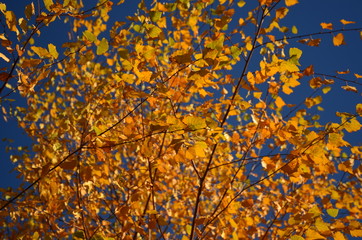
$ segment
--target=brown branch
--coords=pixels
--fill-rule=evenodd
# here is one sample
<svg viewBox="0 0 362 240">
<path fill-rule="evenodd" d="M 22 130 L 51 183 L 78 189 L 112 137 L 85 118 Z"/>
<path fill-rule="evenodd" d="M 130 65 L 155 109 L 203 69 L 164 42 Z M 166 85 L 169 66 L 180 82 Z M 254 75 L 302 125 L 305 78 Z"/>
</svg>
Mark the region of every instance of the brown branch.
<svg viewBox="0 0 362 240">
<path fill-rule="evenodd" d="M 300 35 L 294 36 L 285 37 L 278 39 L 277 39 L 273 41 L 268 41 L 261 44 L 255 46 L 255 48 L 258 48 L 265 45 L 269 43 L 272 43 L 281 41 L 285 40 L 298 39 L 313 36 L 319 35 L 323 35 L 337 33 L 342 32 L 357 31 L 361 31 L 362 29 L 362 27 L 358 28 L 343 29 L 340 29 L 328 31 L 322 32 L 318 32 L 307 34 Z"/>
<path fill-rule="evenodd" d="M 227 109 L 221 122 L 220 123 L 220 127 L 222 127 L 225 123 L 229 115 L 231 108 L 236 97 L 238 93 L 242 83 L 244 81 L 243 78 L 248 68 L 248 66 L 251 60 L 253 53 L 255 49 L 256 43 L 259 36 L 262 24 L 264 20 L 267 15 L 264 13 L 266 13 L 265 9 L 263 9 L 263 13 L 256 31 L 252 46 L 253 46 L 250 52 L 249 53 L 245 63 L 240 77 L 234 91 Z M 196 199 L 193 215 L 190 235 L 189 240 L 193 240 L 195 232 L 196 224 L 196 220 L 198 216 L 198 210 L 200 202 L 200 198 L 203 190 L 203 186 L 207 175 L 210 169 L 210 167 L 218 145 L 218 143 L 215 143 L 214 145 L 211 153 L 205 170 L 202 176 L 199 181 L 199 186 Z"/>
<path fill-rule="evenodd" d="M 323 135 L 315 138 L 316 139 L 311 140 L 308 144 L 301 147 L 301 148 L 305 148 L 298 154 L 300 155 L 293 155 L 293 157 L 288 161 L 280 167 L 275 170 L 264 177 L 250 184 L 242 189 L 228 202 L 226 206 L 222 209 L 212 218 L 205 225 L 203 231 L 205 231 L 207 225 L 211 224 L 214 220 L 218 218 L 218 216 L 222 214 L 230 205 L 236 199 L 244 192 L 252 187 L 253 187 L 257 185 L 265 180 L 270 178 L 271 177 L 272 177 L 279 172 L 293 161 L 303 154 L 310 148 L 317 143 L 323 140 L 330 133 L 341 127 L 345 124 L 352 119 L 357 117 L 359 115 L 355 114 L 347 119 L 337 127 L 333 129 L 326 130 Z"/>
</svg>

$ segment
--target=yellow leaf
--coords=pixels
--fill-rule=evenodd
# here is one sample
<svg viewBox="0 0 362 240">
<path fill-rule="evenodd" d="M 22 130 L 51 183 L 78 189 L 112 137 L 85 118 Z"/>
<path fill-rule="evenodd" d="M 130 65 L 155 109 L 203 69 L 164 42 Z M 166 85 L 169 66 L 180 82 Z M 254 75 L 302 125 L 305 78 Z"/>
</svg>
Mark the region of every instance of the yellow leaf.
<svg viewBox="0 0 362 240">
<path fill-rule="evenodd" d="M 344 41 L 344 35 L 342 33 L 338 33 L 337 35 L 333 37 L 333 43 L 335 46 L 339 46 L 343 44 L 345 44 Z"/>
<path fill-rule="evenodd" d="M 324 22 L 320 24 L 323 29 L 328 29 L 333 30 L 333 24 L 331 23 L 324 23 Z"/>
<path fill-rule="evenodd" d="M 311 240 L 316 240 L 325 239 L 325 237 L 324 237 L 318 233 L 319 232 L 313 230 L 309 228 L 308 230 L 307 228 L 306 235 L 306 239 Z"/>
<path fill-rule="evenodd" d="M 329 86 L 325 87 L 322 89 L 322 91 L 324 94 L 328 93 L 331 89 L 331 87 Z"/>
<path fill-rule="evenodd" d="M 360 103 L 356 105 L 356 111 L 361 117 L 362 115 L 362 103 Z"/>
<path fill-rule="evenodd" d="M 279 108 L 281 108 L 285 105 L 286 105 L 282 98 L 279 96 L 278 96 L 275 101 L 276 106 Z"/>
<path fill-rule="evenodd" d="M 318 218 L 315 223 L 316 227 L 319 233 L 320 232 L 322 234 L 329 235 L 330 233 L 329 224 L 323 221 L 322 219 Z"/>
<path fill-rule="evenodd" d="M 130 84 L 133 84 L 136 78 L 135 79 L 135 75 L 126 73 L 124 73 L 123 75 L 122 73 L 121 79 L 126 82 Z"/>
<path fill-rule="evenodd" d="M 89 31 L 85 31 L 84 30 L 83 35 L 88 41 L 93 42 L 97 39 L 96 38 L 94 34 Z"/>
<path fill-rule="evenodd" d="M 96 50 L 97 55 L 99 55 L 103 54 L 108 51 L 109 47 L 107 39 L 103 38 L 97 47 L 97 52 Z"/>
<path fill-rule="evenodd" d="M 298 0 L 285 0 L 286 7 L 287 6 L 292 6 L 298 3 Z"/>
<path fill-rule="evenodd" d="M 292 235 L 290 239 L 293 240 L 304 240 L 304 238 L 300 236 L 294 235 L 293 236 Z"/>
<path fill-rule="evenodd" d="M 327 209 L 327 212 L 330 216 L 335 218 L 338 214 L 339 210 L 340 209 L 336 209 L 332 208 L 334 209 Z"/>
<path fill-rule="evenodd" d="M 200 117 L 188 116 L 184 118 L 183 121 L 187 126 L 189 129 L 193 130 L 197 130 L 205 128 L 207 126 L 204 119 Z"/>
<path fill-rule="evenodd" d="M 45 6 L 48 11 L 51 11 L 50 5 L 51 7 L 53 5 L 53 1 L 51 0 L 43 0 Z"/>
<path fill-rule="evenodd" d="M 0 57 L 7 62 L 8 62 L 11 60 L 7 57 L 2 53 L 0 53 Z"/>
<path fill-rule="evenodd" d="M 346 238 L 344 236 L 341 232 L 337 232 L 333 234 L 334 236 L 334 240 L 346 240 Z"/>
<path fill-rule="evenodd" d="M 352 237 L 362 237 L 362 230 L 354 229 L 355 230 L 350 230 L 350 233 Z"/>
<path fill-rule="evenodd" d="M 31 49 L 33 51 L 41 58 L 46 58 L 51 57 L 51 56 L 47 49 L 40 47 L 32 46 Z"/>
<path fill-rule="evenodd" d="M 56 46 L 50 43 L 49 45 L 48 43 L 48 49 L 50 54 L 56 59 L 58 58 L 59 54 L 57 51 Z"/>
<path fill-rule="evenodd" d="M 32 239 L 35 239 L 33 240 L 38 239 L 40 238 L 38 237 L 40 237 L 38 232 L 37 231 L 35 232 L 34 233 L 32 237 Z"/>
<path fill-rule="evenodd" d="M 242 7 L 247 3 L 243 0 L 241 0 L 237 3 L 238 7 Z"/>
<path fill-rule="evenodd" d="M 346 130 L 346 131 L 351 132 L 355 132 L 360 130 L 362 126 L 356 118 L 354 118 L 352 119 L 351 120 L 347 122 L 346 121 L 344 125 L 343 125 Z"/>
<path fill-rule="evenodd" d="M 341 23 L 345 25 L 348 24 L 353 24 L 357 22 L 352 21 L 348 21 L 343 19 L 339 21 L 341 22 Z"/>
<path fill-rule="evenodd" d="M 362 78 L 362 75 L 356 74 L 354 74 L 356 78 Z"/>
<path fill-rule="evenodd" d="M 206 157 L 205 151 L 203 151 L 207 148 L 207 144 L 204 142 L 196 142 L 194 146 L 195 151 L 196 155 L 196 156 L 201 157 Z"/>
</svg>

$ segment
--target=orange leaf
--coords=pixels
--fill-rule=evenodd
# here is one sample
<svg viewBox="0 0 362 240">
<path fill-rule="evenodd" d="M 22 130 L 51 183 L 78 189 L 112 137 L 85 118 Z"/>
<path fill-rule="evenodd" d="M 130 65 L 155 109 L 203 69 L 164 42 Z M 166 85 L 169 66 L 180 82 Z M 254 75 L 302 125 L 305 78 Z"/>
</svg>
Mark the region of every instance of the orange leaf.
<svg viewBox="0 0 362 240">
<path fill-rule="evenodd" d="M 321 41 L 320 37 L 319 39 L 314 39 L 310 40 L 307 44 L 309 46 L 314 46 L 318 47 Z"/>
<path fill-rule="evenodd" d="M 286 105 L 282 98 L 278 96 L 275 101 L 276 106 L 279 108 L 284 107 L 282 106 Z"/>
<path fill-rule="evenodd" d="M 362 78 L 362 75 L 356 74 L 354 74 L 356 78 Z"/>
<path fill-rule="evenodd" d="M 350 70 L 346 69 L 348 70 L 342 71 L 337 71 L 337 74 L 346 74 L 350 73 Z"/>
<path fill-rule="evenodd" d="M 350 86 L 342 86 L 341 88 L 347 91 L 351 91 L 357 93 L 358 93 L 358 89 L 357 91 L 356 87 Z"/>
<path fill-rule="evenodd" d="M 333 24 L 331 23 L 324 23 L 324 22 L 320 24 L 323 29 L 328 29 L 333 30 Z"/>
<path fill-rule="evenodd" d="M 298 3 L 298 0 L 285 0 L 286 7 L 287 6 L 292 6 Z"/>
<path fill-rule="evenodd" d="M 345 25 L 348 24 L 353 24 L 357 22 L 352 21 L 348 21 L 343 19 L 339 21 L 341 22 L 341 23 Z"/>
<path fill-rule="evenodd" d="M 360 103 L 356 105 L 356 110 L 359 115 L 362 116 L 362 103 Z"/>
<path fill-rule="evenodd" d="M 346 240 L 346 239 L 342 233 L 341 232 L 338 232 L 334 233 L 334 239 L 337 240 Z"/>
<path fill-rule="evenodd" d="M 314 72 L 313 65 L 310 65 L 310 66 L 306 68 L 303 72 L 303 73 L 305 76 L 309 76 L 313 74 L 314 74 Z"/>
<path fill-rule="evenodd" d="M 337 35 L 333 37 L 333 43 L 335 46 L 339 46 L 343 44 L 345 44 L 344 41 L 344 35 L 342 33 L 338 33 Z"/>
<path fill-rule="evenodd" d="M 280 9 L 276 10 L 276 18 L 280 19 L 284 18 L 287 14 L 289 10 L 288 8 L 282 7 L 283 8 L 278 8 Z"/>
</svg>

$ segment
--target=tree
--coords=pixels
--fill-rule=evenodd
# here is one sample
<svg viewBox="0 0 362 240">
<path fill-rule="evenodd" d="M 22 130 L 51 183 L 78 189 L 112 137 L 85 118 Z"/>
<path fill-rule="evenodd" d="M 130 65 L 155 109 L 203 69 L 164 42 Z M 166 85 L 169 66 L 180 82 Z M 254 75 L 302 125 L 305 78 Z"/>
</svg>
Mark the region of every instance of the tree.
<svg viewBox="0 0 362 240">
<path fill-rule="evenodd" d="M 26 185 L 16 190 L 1 188 L 1 235 L 13 239 L 29 238 L 124 239 L 345 239 L 349 236 L 361 237 L 362 202 L 361 197 L 362 148 L 352 135 L 361 132 L 362 105 L 359 101 L 361 74 L 339 70 L 338 75 L 317 72 L 318 66 L 300 64 L 303 50 L 309 47 L 318 47 L 321 41 L 332 41 L 335 46 L 345 45 L 345 33 L 359 33 L 362 29 L 348 27 L 355 22 L 342 19 L 339 24 L 321 23 L 321 32 L 298 35 L 297 27 L 283 22 L 298 0 L 220 1 L 206 0 L 139 1 L 137 14 L 111 22 L 110 14 L 128 3 L 100 0 L 95 6 L 75 0 L 57 1 L 44 0 L 25 6 L 25 16 L 16 16 L 4 3 L 0 4 L 3 32 L 1 36 L 3 49 L 0 57 L 9 64 L 0 74 L 2 82 L 1 92 L 4 117 L 17 122 L 35 142 L 30 150 L 23 148 L 11 158 Z M 355 112 L 346 112 L 334 109 L 335 117 L 325 115 L 322 108 L 334 104 L 321 102 L 332 90 L 340 94 L 355 96 L 356 101 L 350 103 Z M 48 40 L 41 32 L 59 26 L 60 22 L 70 24 L 68 41 L 60 44 Z M 11 97 L 19 93 L 27 101 L 26 106 L 10 105 Z"/>
</svg>

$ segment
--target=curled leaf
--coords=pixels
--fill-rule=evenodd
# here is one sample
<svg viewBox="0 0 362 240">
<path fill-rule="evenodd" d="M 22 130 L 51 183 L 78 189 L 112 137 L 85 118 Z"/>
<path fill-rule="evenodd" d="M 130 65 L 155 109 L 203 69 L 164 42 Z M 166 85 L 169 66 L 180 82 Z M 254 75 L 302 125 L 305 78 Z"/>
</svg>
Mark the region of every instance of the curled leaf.
<svg viewBox="0 0 362 240">
<path fill-rule="evenodd" d="M 348 86 L 342 86 L 341 88 L 347 91 L 351 91 L 357 93 L 358 93 L 358 91 L 356 87 L 350 86 L 346 85 Z"/>
</svg>

